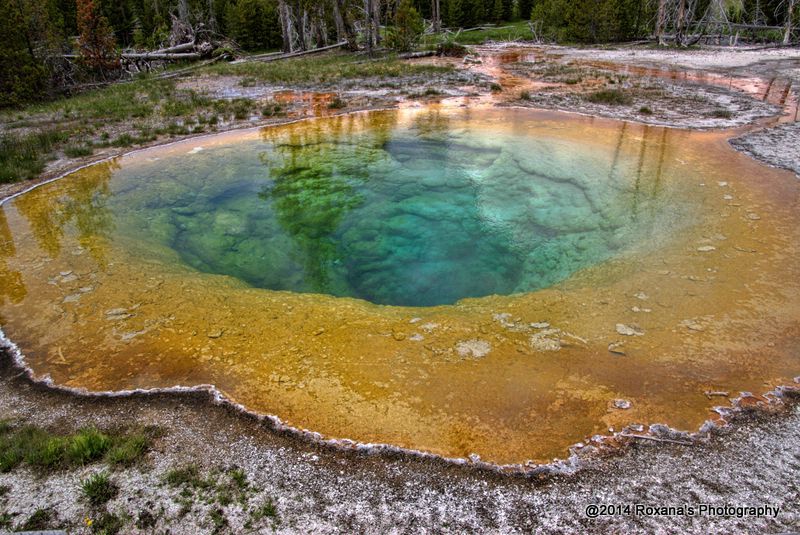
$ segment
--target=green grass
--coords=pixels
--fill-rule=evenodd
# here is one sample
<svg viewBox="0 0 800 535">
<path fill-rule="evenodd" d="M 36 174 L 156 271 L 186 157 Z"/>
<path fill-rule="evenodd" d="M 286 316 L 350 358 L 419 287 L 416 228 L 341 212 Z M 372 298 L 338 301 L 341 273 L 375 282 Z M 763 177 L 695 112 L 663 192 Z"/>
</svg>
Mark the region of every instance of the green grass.
<svg viewBox="0 0 800 535">
<path fill-rule="evenodd" d="M 118 494 L 119 489 L 116 484 L 112 481 L 107 473 L 101 472 L 93 475 L 81 481 L 81 489 L 84 497 L 90 505 L 97 507 L 104 504 L 113 498 Z"/>
<path fill-rule="evenodd" d="M 171 469 L 164 474 L 164 480 L 169 486 L 176 487 L 207 488 L 213 485 L 213 483 L 199 475 L 199 471 L 197 465 L 193 464 L 189 464 L 182 467 Z"/>
<path fill-rule="evenodd" d="M 111 447 L 111 438 L 107 435 L 93 428 L 89 428 L 81 430 L 68 441 L 68 445 L 66 450 L 67 458 L 71 463 L 75 464 L 84 465 L 100 459 Z"/>
<path fill-rule="evenodd" d="M 34 178 L 40 174 L 44 168 L 49 154 L 57 147 L 70 139 L 70 132 L 59 129 L 53 129 L 21 135 L 6 132 L 0 136 L 0 183 L 12 182 Z"/>
<path fill-rule="evenodd" d="M 101 431 L 94 428 L 85 428 L 68 435 L 55 434 L 38 427 L 29 425 L 13 426 L 6 422 L 0 428 L 0 472 L 7 472 L 24 463 L 36 469 L 45 470 L 81 466 L 103 460 L 114 466 L 134 464 L 148 452 L 151 436 L 156 432 L 147 430 L 117 431 Z"/>
<path fill-rule="evenodd" d="M 44 530 L 50 527 L 53 519 L 50 509 L 38 508 L 34 512 L 22 525 L 18 527 L 18 530 L 23 531 L 33 531 Z"/>
<path fill-rule="evenodd" d="M 644 115 L 652 115 L 653 113 L 652 109 L 650 107 L 646 106 L 643 106 L 639 108 L 639 113 L 643 114 Z"/>
<path fill-rule="evenodd" d="M 93 521 L 91 527 L 92 533 L 103 535 L 112 535 L 120 533 L 124 525 L 123 519 L 118 516 L 106 511 L 100 517 Z"/>
<path fill-rule="evenodd" d="M 263 503 L 254 509 L 251 515 L 256 522 L 264 518 L 268 518 L 274 520 L 278 520 L 278 508 L 272 500 L 272 498 L 267 498 Z"/>
<path fill-rule="evenodd" d="M 482 44 L 489 41 L 503 41 L 526 40 L 532 39 L 533 36 L 526 20 L 517 22 L 501 23 L 496 27 L 465 32 L 461 32 L 454 36 L 451 34 L 449 38 L 451 41 L 464 45 L 473 45 Z M 439 34 L 424 37 L 423 44 L 437 44 L 447 39 L 446 34 Z"/>
<path fill-rule="evenodd" d="M 271 62 L 251 62 L 235 64 L 220 63 L 206 68 L 211 74 L 243 76 L 250 83 L 257 80 L 263 83 L 307 85 L 332 84 L 347 80 L 370 78 L 389 79 L 405 76 L 451 72 L 453 67 L 414 64 L 400 60 L 393 56 L 370 60 L 348 54 L 333 54 Z"/>
<path fill-rule="evenodd" d="M 623 92 L 624 91 L 614 89 L 610 90 L 604 89 L 606 90 L 600 90 L 589 94 L 586 98 L 589 102 L 601 104 L 616 105 L 624 105 L 631 104 L 632 100 L 631 96 Z"/>
</svg>

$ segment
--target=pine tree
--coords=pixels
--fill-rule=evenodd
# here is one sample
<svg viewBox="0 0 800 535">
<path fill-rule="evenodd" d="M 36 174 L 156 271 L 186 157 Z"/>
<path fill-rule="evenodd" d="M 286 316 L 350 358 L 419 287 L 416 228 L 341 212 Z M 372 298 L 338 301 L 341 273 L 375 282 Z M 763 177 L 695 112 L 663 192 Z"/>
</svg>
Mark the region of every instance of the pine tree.
<svg viewBox="0 0 800 535">
<path fill-rule="evenodd" d="M 117 68 L 119 64 L 119 56 L 116 50 L 116 43 L 112 29 L 108 21 L 101 13 L 94 0 L 77 0 L 77 25 L 79 33 L 78 43 L 81 60 L 89 69 L 102 73 Z"/>
<path fill-rule="evenodd" d="M 518 10 L 520 18 L 525 21 L 530 20 L 533 6 L 533 0 L 518 0 Z"/>
<path fill-rule="evenodd" d="M 395 16 L 395 26 L 392 28 L 389 39 L 389 46 L 399 51 L 408 51 L 412 49 L 422 34 L 424 28 L 424 24 L 421 16 L 413 6 L 410 0 L 401 0 L 397 8 Z"/>
<path fill-rule="evenodd" d="M 448 0 L 445 21 L 446 19 L 447 26 L 454 28 L 463 27 L 464 17 L 463 4 L 463 0 Z"/>
</svg>

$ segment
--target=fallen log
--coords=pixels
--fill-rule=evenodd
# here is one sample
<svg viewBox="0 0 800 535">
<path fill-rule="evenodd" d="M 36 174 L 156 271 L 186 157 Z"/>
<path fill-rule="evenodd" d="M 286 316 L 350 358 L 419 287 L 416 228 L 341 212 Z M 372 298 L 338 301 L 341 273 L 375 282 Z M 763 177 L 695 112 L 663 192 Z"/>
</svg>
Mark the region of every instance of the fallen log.
<svg viewBox="0 0 800 535">
<path fill-rule="evenodd" d="M 346 40 L 332 45 L 326 46 L 303 51 L 288 53 L 273 53 L 256 56 L 253 56 L 232 62 L 233 64 L 251 61 L 255 61 L 268 62 L 275 61 L 308 55 L 314 54 L 318 53 L 343 47 L 349 44 Z"/>
<path fill-rule="evenodd" d="M 121 59 L 132 60 L 161 60 L 170 61 L 193 60 L 197 60 L 203 58 L 202 54 L 196 52 L 176 53 L 144 52 L 146 53 L 125 53 L 121 54 Z"/>
<path fill-rule="evenodd" d="M 411 59 L 427 57 L 436 55 L 436 52 L 432 50 L 428 51 L 424 51 L 404 53 L 397 56 L 398 59 Z"/>
</svg>

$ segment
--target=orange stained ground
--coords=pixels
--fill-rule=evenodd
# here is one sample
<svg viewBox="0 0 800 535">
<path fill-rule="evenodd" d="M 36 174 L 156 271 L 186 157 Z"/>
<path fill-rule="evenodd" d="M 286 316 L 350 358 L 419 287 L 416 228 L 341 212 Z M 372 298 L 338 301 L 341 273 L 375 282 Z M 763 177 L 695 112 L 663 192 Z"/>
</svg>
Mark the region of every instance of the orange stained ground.
<svg viewBox="0 0 800 535">
<path fill-rule="evenodd" d="M 246 131 L 154 149 L 88 168 L 7 202 L 0 211 L 0 316 L 5 334 L 17 343 L 37 376 L 49 376 L 58 384 L 101 391 L 213 383 L 231 399 L 256 412 L 276 415 L 292 426 L 320 432 L 327 437 L 391 444 L 460 458 L 474 453 L 493 463 L 544 461 L 565 455 L 570 444 L 630 423 L 661 423 L 692 431 L 711 416 L 710 407 L 727 401 L 704 392 L 762 392 L 792 380 L 800 368 L 800 182 L 790 173 L 765 167 L 731 149 L 723 134 L 668 129 L 553 113 L 524 111 L 524 121 L 558 126 L 558 136 L 636 155 L 641 173 L 630 178 L 635 193 L 630 210 L 637 211 L 636 199 L 654 195 L 669 182 L 703 214 L 694 225 L 657 245 L 643 244 L 616 258 L 579 272 L 553 288 L 520 295 L 485 297 L 433 308 L 379 306 L 355 299 L 254 289 L 231 277 L 197 272 L 182 264 L 171 251 L 151 251 L 136 243 L 112 242 L 82 229 L 93 217 L 78 208 L 107 185 L 114 166 L 211 143 L 233 143 L 259 134 Z M 632 403 L 626 411 L 613 406 L 617 398 Z M 514 130 L 524 123 L 490 126 Z"/>
</svg>

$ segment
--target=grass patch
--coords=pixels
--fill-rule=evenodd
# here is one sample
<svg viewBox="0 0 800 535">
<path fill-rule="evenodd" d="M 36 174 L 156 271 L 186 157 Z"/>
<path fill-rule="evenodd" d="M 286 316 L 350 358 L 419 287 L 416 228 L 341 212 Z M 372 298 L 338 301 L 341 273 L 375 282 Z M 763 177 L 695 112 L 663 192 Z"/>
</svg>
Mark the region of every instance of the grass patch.
<svg viewBox="0 0 800 535">
<path fill-rule="evenodd" d="M 51 153 L 60 145 L 69 140 L 71 132 L 55 129 L 41 131 L 25 135 L 18 135 L 7 132 L 0 137 L 0 183 L 6 183 L 35 178 L 43 171 L 46 161 L 51 157 Z"/>
<path fill-rule="evenodd" d="M 733 117 L 733 113 L 727 109 L 721 108 L 717 108 L 710 113 L 711 117 L 725 119 L 730 119 Z"/>
<path fill-rule="evenodd" d="M 344 109 L 347 105 L 346 101 L 337 95 L 332 99 L 328 105 L 328 109 Z"/>
<path fill-rule="evenodd" d="M 187 487 L 199 489 L 209 488 L 213 483 L 199 475 L 199 471 L 197 465 L 193 464 L 189 464 L 182 467 L 171 469 L 164 475 L 164 480 L 169 486 L 176 487 Z"/>
<path fill-rule="evenodd" d="M 499 83 L 491 83 L 490 88 L 491 91 L 494 92 L 498 92 L 502 91 L 503 88 L 502 87 Z"/>
<path fill-rule="evenodd" d="M 497 27 L 458 33 L 454 35 L 441 34 L 428 36 L 423 40 L 423 44 L 437 44 L 446 39 L 450 39 L 462 45 L 471 45 L 482 44 L 489 41 L 508 41 L 532 39 L 533 35 L 527 21 L 520 21 L 511 23 L 500 23 Z"/>
<path fill-rule="evenodd" d="M 282 113 L 282 106 L 278 103 L 273 101 L 269 103 L 262 108 L 262 116 L 267 117 L 272 117 L 278 115 Z"/>
<path fill-rule="evenodd" d="M 632 98 L 627 94 L 620 90 L 614 89 L 609 90 L 600 90 L 589 94 L 586 98 L 589 102 L 598 104 L 617 105 L 626 105 L 632 103 Z"/>
<path fill-rule="evenodd" d="M 213 529 L 212 533 L 217 534 L 223 532 L 228 525 L 228 521 L 221 509 L 216 508 L 209 511 L 209 519 L 212 525 Z"/>
<path fill-rule="evenodd" d="M 67 157 L 74 158 L 89 156 L 93 153 L 93 149 L 91 145 L 87 144 L 81 145 L 69 145 L 64 148 L 64 153 Z"/>
<path fill-rule="evenodd" d="M 652 115 L 653 113 L 653 111 L 647 106 L 641 106 L 638 111 L 642 114 L 645 115 Z"/>
<path fill-rule="evenodd" d="M 279 518 L 277 507 L 272 499 L 268 498 L 260 505 L 254 509 L 251 515 L 254 521 L 259 521 L 266 518 L 277 522 Z"/>
<path fill-rule="evenodd" d="M 117 495 L 119 490 L 116 484 L 112 482 L 108 474 L 104 472 L 100 472 L 93 475 L 81 481 L 81 488 L 84 498 L 93 506 L 99 506 L 104 504 Z"/>
<path fill-rule="evenodd" d="M 530 101 L 532 98 L 532 97 L 529 91 L 522 91 L 519 98 L 522 100 L 526 101 Z"/>
<path fill-rule="evenodd" d="M 0 472 L 8 472 L 23 463 L 35 468 L 43 470 L 81 466 L 102 460 L 106 461 L 113 465 L 129 465 L 141 459 L 149 449 L 150 441 L 156 430 L 110 431 L 101 431 L 94 428 L 85 428 L 69 435 L 54 434 L 35 426 L 27 425 L 15 427 L 5 423 L 0 431 Z"/>
<path fill-rule="evenodd" d="M 306 85 L 333 84 L 343 81 L 351 81 L 356 79 L 371 78 L 387 79 L 413 75 L 438 74 L 452 71 L 453 67 L 414 64 L 399 60 L 393 56 L 370 60 L 348 54 L 327 54 L 318 56 L 292 59 L 270 63 L 252 62 L 235 64 L 219 63 L 207 68 L 208 72 L 219 75 L 241 76 L 250 81 L 255 80 L 268 83 Z"/>
<path fill-rule="evenodd" d="M 50 509 L 38 508 L 32 514 L 22 525 L 18 527 L 18 531 L 33 531 L 44 530 L 50 527 L 53 519 Z"/>
<path fill-rule="evenodd" d="M 91 529 L 92 533 L 104 535 L 113 535 L 119 533 L 124 526 L 124 522 L 122 518 L 118 516 L 106 511 L 98 518 L 91 523 Z"/>
</svg>

